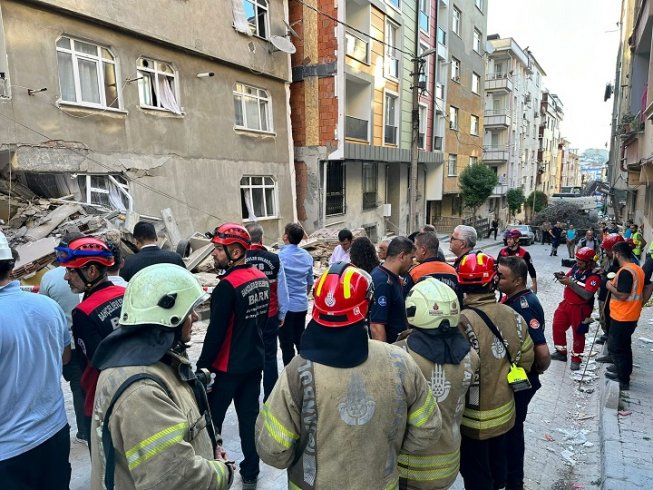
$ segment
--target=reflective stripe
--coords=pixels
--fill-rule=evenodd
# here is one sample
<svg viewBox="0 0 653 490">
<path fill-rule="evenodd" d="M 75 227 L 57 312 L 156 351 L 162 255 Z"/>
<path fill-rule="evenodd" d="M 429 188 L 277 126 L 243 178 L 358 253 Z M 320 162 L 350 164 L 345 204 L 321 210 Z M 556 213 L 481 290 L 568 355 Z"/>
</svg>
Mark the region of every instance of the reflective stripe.
<svg viewBox="0 0 653 490">
<path fill-rule="evenodd" d="M 416 427 L 420 427 L 424 425 L 430 418 L 437 406 L 435 401 L 430 390 L 426 390 L 427 395 L 424 403 L 421 407 L 409 414 L 408 423 Z"/>
<path fill-rule="evenodd" d="M 291 490 L 301 490 L 301 487 L 298 486 L 292 482 L 293 481 L 288 480 L 288 488 Z"/>
<path fill-rule="evenodd" d="M 264 418 L 264 424 L 270 436 L 278 443 L 286 449 L 289 449 L 299 437 L 299 436 L 286 428 L 273 416 L 266 402 L 263 406 L 261 413 Z"/>
<path fill-rule="evenodd" d="M 160 453 L 169 447 L 183 440 L 184 435 L 187 431 L 188 427 L 188 422 L 183 422 L 167 428 L 142 441 L 131 448 L 125 454 L 128 464 L 129 470 L 131 470 Z"/>
<path fill-rule="evenodd" d="M 324 283 L 327 276 L 328 271 L 325 271 L 322 275 L 318 284 L 316 292 L 316 296 L 318 297 L 320 296 L 323 284 Z"/>
<path fill-rule="evenodd" d="M 219 489 L 228 488 L 228 475 L 225 475 L 226 470 L 225 465 L 217 461 L 209 461 L 214 470 L 216 474 L 216 481 Z"/>
<path fill-rule="evenodd" d="M 348 300 L 351 296 L 351 278 L 355 271 L 355 269 L 350 267 L 348 268 L 347 268 L 344 274 L 343 284 L 344 288 L 344 298 Z"/>
<path fill-rule="evenodd" d="M 514 412 L 514 398 L 504 405 L 491 410 L 479 411 L 469 408 L 465 408 L 463 415 L 462 425 L 474 429 L 488 429 L 498 427 L 510 421 Z"/>
<path fill-rule="evenodd" d="M 398 480 L 385 487 L 385 489 L 383 490 L 399 490 L 399 482 Z"/>
<path fill-rule="evenodd" d="M 522 344 L 521 351 L 521 352 L 525 352 L 526 351 L 530 348 L 533 347 L 533 343 L 531 338 L 529 334 Z"/>
<path fill-rule="evenodd" d="M 439 455 L 412 455 L 405 453 L 400 454 L 398 461 L 400 477 L 417 481 L 429 481 L 443 479 L 452 477 L 459 471 L 460 453 L 459 449 L 453 452 Z"/>
</svg>

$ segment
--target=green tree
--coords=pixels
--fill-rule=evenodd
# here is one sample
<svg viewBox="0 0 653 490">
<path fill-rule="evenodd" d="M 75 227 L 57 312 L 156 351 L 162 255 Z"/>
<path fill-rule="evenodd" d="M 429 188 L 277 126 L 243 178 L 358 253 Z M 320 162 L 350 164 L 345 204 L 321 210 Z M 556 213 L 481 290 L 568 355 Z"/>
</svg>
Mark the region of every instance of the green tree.
<svg viewBox="0 0 653 490">
<path fill-rule="evenodd" d="M 491 194 L 498 181 L 496 173 L 489 167 L 480 162 L 464 169 L 459 176 L 459 183 L 464 206 L 473 210 L 473 216 L 476 217 L 478 208 L 484 203 Z"/>
<path fill-rule="evenodd" d="M 506 196 L 510 216 L 514 219 L 515 214 L 520 211 L 522 205 L 525 201 L 525 197 L 523 191 L 521 187 L 512 188 L 507 191 Z"/>
<path fill-rule="evenodd" d="M 538 213 L 547 207 L 548 203 L 548 196 L 541 191 L 535 190 L 530 193 L 526 200 L 524 204 L 526 208 L 530 210 L 530 220 L 532 221 L 536 213 Z"/>
</svg>

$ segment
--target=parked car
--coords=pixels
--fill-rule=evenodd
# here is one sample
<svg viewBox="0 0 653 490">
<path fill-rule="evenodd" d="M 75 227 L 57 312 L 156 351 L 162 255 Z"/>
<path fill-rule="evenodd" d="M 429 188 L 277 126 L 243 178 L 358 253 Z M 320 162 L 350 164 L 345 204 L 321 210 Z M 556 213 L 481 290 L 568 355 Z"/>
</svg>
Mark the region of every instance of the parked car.
<svg viewBox="0 0 653 490">
<path fill-rule="evenodd" d="M 506 227 L 503 233 L 503 239 L 504 245 L 507 245 L 506 234 L 509 230 L 514 229 L 519 230 L 521 234 L 520 243 L 522 245 L 532 245 L 535 241 L 535 233 L 530 225 L 510 225 Z"/>
</svg>

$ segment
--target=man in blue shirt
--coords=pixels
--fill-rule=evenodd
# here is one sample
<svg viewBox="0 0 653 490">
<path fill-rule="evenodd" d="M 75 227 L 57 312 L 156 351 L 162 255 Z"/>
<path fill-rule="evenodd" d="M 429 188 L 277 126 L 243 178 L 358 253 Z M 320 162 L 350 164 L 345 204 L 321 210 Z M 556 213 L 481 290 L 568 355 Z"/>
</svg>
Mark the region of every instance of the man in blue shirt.
<svg viewBox="0 0 653 490">
<path fill-rule="evenodd" d="M 284 366 L 288 364 L 299 350 L 301 338 L 305 328 L 308 305 L 308 295 L 311 291 L 314 282 L 313 273 L 313 259 L 308 252 L 298 246 L 304 235 L 304 231 L 299 223 L 288 223 L 285 228 L 283 239 L 284 245 L 281 249 L 279 255 L 285 274 L 288 293 L 288 309 L 284 319 L 279 322 L 279 340 Z"/>
<path fill-rule="evenodd" d="M 63 490 L 69 488 L 71 469 L 69 461 L 70 445 L 69 427 L 67 422 L 60 380 L 63 364 L 69 362 L 71 341 L 64 312 L 54 300 L 38 294 L 21 292 L 19 282 L 10 279 L 15 259 L 4 235 L 0 231 L 0 370 L 3 374 L 3 381 L 0 386 L 0 480 L 2 488 Z"/>
<path fill-rule="evenodd" d="M 407 328 L 407 322 L 403 290 L 403 282 L 401 277 L 407 273 L 413 264 L 416 249 L 414 243 L 406 237 L 396 237 L 389 243 L 386 261 L 371 272 L 375 290 L 374 295 L 375 302 L 372 307 L 370 315 L 370 332 L 372 339 L 392 343 L 396 341 L 398 334 Z"/>
</svg>

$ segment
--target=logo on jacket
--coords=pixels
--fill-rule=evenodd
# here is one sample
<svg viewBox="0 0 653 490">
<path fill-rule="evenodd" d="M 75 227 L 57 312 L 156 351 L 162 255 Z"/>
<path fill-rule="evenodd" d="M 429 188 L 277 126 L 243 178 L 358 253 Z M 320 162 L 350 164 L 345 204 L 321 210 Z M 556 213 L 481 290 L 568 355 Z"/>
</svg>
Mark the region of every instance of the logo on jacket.
<svg viewBox="0 0 653 490">
<path fill-rule="evenodd" d="M 339 413 L 341 418 L 347 425 L 354 426 L 364 425 L 370 421 L 375 411 L 376 402 L 369 396 L 365 389 L 364 384 L 359 374 L 354 373 L 350 380 L 345 398 L 341 400 L 338 406 Z"/>
<path fill-rule="evenodd" d="M 503 359 L 505 356 L 505 347 L 503 343 L 496 337 L 495 337 L 492 343 L 491 350 L 495 358 L 499 359 Z"/>
<path fill-rule="evenodd" d="M 435 364 L 432 373 L 430 381 L 427 381 L 431 389 L 433 395 L 438 403 L 444 402 L 447 398 L 451 389 L 451 383 L 446 378 L 444 369 L 442 365 Z"/>
</svg>

